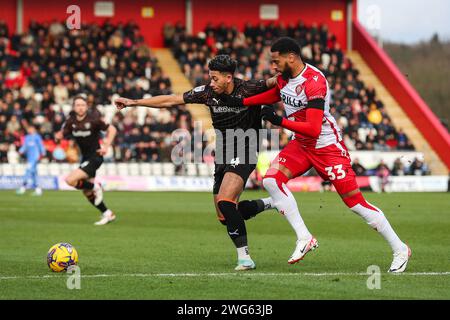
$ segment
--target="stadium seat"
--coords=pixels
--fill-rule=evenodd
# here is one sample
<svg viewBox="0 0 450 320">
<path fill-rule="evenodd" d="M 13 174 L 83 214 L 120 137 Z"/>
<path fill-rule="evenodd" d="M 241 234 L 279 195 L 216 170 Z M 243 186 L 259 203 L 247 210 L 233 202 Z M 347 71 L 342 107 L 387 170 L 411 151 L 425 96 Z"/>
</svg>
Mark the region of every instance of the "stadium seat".
<svg viewBox="0 0 450 320">
<path fill-rule="evenodd" d="M 211 176 L 214 175 L 215 169 L 215 165 L 213 163 L 211 163 L 209 164 L 208 165 L 209 176 L 210 174 Z"/>
<path fill-rule="evenodd" d="M 117 175 L 117 172 L 116 163 L 108 163 L 104 164 L 104 165 L 106 172 L 107 175 Z"/>
<path fill-rule="evenodd" d="M 197 176 L 197 171 L 196 164 L 192 163 L 187 163 L 186 166 L 186 175 L 189 176 Z"/>
<path fill-rule="evenodd" d="M 107 106 L 103 106 L 103 112 L 104 118 L 106 123 L 111 123 L 114 116 L 117 110 L 115 106 L 111 105 L 105 105 Z"/>
<path fill-rule="evenodd" d="M 68 174 L 71 170 L 71 165 L 68 163 L 61 163 L 60 165 L 59 163 L 60 169 L 60 175 L 64 175 Z"/>
<path fill-rule="evenodd" d="M 173 163 L 164 163 L 162 164 L 163 168 L 163 174 L 166 176 L 171 176 L 175 175 L 175 167 Z"/>
<path fill-rule="evenodd" d="M 129 163 L 128 166 L 128 172 L 130 176 L 138 176 L 140 175 L 139 164 L 137 163 Z"/>
<path fill-rule="evenodd" d="M 67 116 L 70 112 L 72 110 L 72 106 L 69 104 L 64 104 L 63 106 L 62 104 L 62 109 L 65 116 Z"/>
<path fill-rule="evenodd" d="M 38 165 L 38 174 L 42 176 L 44 176 L 49 175 L 48 164 L 41 163 L 39 164 Z"/>
<path fill-rule="evenodd" d="M 14 169 L 12 164 L 5 163 L 1 165 L 1 174 L 7 176 L 15 175 L 14 174 Z"/>
<path fill-rule="evenodd" d="M 6 176 L 10 176 L 14 175 L 14 171 L 13 166 L 14 165 L 8 164 L 7 163 L 2 165 L 2 175 Z"/>
<path fill-rule="evenodd" d="M 152 170 L 152 174 L 155 176 L 159 176 L 163 175 L 163 171 L 162 164 L 160 163 L 151 163 Z"/>
<path fill-rule="evenodd" d="M 52 107 L 53 107 L 53 111 L 57 113 L 60 113 L 62 110 L 61 105 L 57 104 L 53 104 Z"/>
<path fill-rule="evenodd" d="M 127 163 L 117 163 L 116 168 L 117 166 L 117 171 L 118 175 L 123 176 L 128 176 L 128 167 Z"/>
<path fill-rule="evenodd" d="M 23 163 L 17 163 L 19 164 L 15 164 L 11 165 L 13 166 L 14 175 L 21 176 L 23 176 L 24 175 L 26 170 L 27 164 Z"/>
<path fill-rule="evenodd" d="M 152 171 L 151 164 L 149 163 L 141 163 L 139 164 L 140 174 L 142 176 L 150 176 L 152 175 Z"/>
<path fill-rule="evenodd" d="M 48 165 L 48 170 L 50 175 L 55 176 L 59 176 L 60 174 L 60 165 L 57 163 L 51 163 L 49 164 Z"/>
<path fill-rule="evenodd" d="M 137 112 L 137 123 L 138 121 L 139 125 L 143 125 L 145 123 L 145 119 L 147 115 L 149 108 L 145 107 L 138 107 L 136 108 Z"/>
<path fill-rule="evenodd" d="M 198 166 L 198 172 L 199 176 L 209 176 L 210 174 L 208 167 L 209 166 L 205 163 L 199 163 Z"/>
</svg>

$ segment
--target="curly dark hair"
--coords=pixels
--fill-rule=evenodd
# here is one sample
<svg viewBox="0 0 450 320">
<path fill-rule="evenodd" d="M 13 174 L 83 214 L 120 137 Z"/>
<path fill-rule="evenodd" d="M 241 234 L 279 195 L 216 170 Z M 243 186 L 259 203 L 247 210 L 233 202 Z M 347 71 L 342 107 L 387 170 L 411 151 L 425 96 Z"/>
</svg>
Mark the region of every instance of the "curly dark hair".
<svg viewBox="0 0 450 320">
<path fill-rule="evenodd" d="M 293 53 L 297 55 L 300 55 L 300 45 L 293 38 L 287 37 L 281 37 L 274 42 L 271 47 L 271 52 L 279 52 L 280 56 L 282 54 Z"/>
<path fill-rule="evenodd" d="M 237 67 L 237 61 L 232 59 L 229 55 L 216 55 L 208 64 L 208 66 L 209 70 L 214 71 L 224 72 L 234 74 L 235 71 Z"/>
</svg>

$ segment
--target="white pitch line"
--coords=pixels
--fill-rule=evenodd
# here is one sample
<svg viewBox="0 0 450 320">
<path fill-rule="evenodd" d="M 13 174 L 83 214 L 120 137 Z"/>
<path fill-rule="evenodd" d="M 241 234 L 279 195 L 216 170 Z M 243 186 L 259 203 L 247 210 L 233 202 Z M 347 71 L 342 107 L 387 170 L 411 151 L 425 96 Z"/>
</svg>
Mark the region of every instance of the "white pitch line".
<svg viewBox="0 0 450 320">
<path fill-rule="evenodd" d="M 279 276 L 284 277 L 284 276 L 311 277 L 345 276 L 368 276 L 373 274 L 370 274 L 361 272 L 359 273 L 347 273 L 343 272 L 329 273 L 259 273 L 251 272 L 239 273 L 170 273 L 148 274 L 107 274 L 85 275 L 81 275 L 81 278 L 99 278 L 122 277 L 140 277 L 144 278 L 187 277 L 224 277 L 231 276 L 240 277 L 238 276 L 247 277 L 275 277 Z M 53 275 L 31 276 L 0 276 L 0 280 L 10 280 L 33 279 L 50 279 L 61 278 L 63 274 L 61 275 Z M 450 272 L 413 272 L 409 273 L 408 272 L 400 274 L 394 274 L 397 276 L 445 276 L 450 275 Z"/>
</svg>

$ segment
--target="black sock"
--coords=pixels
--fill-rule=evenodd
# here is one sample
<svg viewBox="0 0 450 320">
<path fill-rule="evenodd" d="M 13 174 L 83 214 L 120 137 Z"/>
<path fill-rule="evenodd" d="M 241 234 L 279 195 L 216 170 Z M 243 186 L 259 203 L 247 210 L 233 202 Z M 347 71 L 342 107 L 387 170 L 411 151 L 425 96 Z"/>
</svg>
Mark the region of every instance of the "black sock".
<svg viewBox="0 0 450 320">
<path fill-rule="evenodd" d="M 80 180 L 75 187 L 76 189 L 85 190 L 92 190 L 94 188 L 94 184 L 86 180 Z"/>
<path fill-rule="evenodd" d="M 103 213 L 108 210 L 103 201 L 99 204 L 100 205 L 94 206 L 102 213 Z"/>
<path fill-rule="evenodd" d="M 103 201 L 98 205 L 97 206 L 94 204 L 95 200 L 95 196 L 92 192 L 92 194 L 88 196 L 86 196 L 90 203 L 94 206 L 102 213 L 103 213 L 108 210 Z"/>
<path fill-rule="evenodd" d="M 246 228 L 244 220 L 242 216 L 237 209 L 237 205 L 230 201 L 223 200 L 218 202 L 218 206 L 221 212 L 224 216 L 226 221 L 227 230 L 230 237 L 234 243 L 237 248 L 243 247 L 248 245 L 247 241 L 247 237 Z"/>
<path fill-rule="evenodd" d="M 254 217 L 258 214 L 264 211 L 265 207 L 264 203 L 262 200 L 258 199 L 259 200 L 244 200 L 239 202 L 238 205 L 238 209 L 245 221 L 246 220 L 247 220 Z"/>
</svg>

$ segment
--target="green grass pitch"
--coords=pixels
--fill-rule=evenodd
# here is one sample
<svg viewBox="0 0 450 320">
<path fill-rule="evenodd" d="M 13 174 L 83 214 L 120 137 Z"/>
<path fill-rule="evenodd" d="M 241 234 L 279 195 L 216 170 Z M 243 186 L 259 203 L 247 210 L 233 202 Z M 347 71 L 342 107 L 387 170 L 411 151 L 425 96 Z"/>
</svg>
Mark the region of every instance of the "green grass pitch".
<svg viewBox="0 0 450 320">
<path fill-rule="evenodd" d="M 295 235 L 285 219 L 275 211 L 268 211 L 247 222 L 251 254 L 257 265 L 257 270 L 244 273 L 235 273 L 236 253 L 224 227 L 216 221 L 211 193 L 168 192 L 148 193 L 134 192 L 105 192 L 105 202 L 118 216 L 117 222 L 99 228 L 92 224 L 98 219 L 97 211 L 83 198 L 81 192 L 45 192 L 42 197 L 16 196 L 13 191 L 0 191 L 0 299 L 450 299 L 450 193 L 424 193 L 366 194 L 368 200 L 383 210 L 398 233 L 411 246 L 413 254 L 406 274 L 394 275 L 386 273 L 392 258 L 390 249 L 383 239 L 355 214 L 348 210 L 335 193 L 296 193 L 296 197 L 304 219 L 321 246 L 296 265 L 288 265 L 287 260 L 295 246 Z M 69 242 L 77 248 L 80 258 L 81 290 L 70 290 L 66 288 L 67 274 L 53 274 L 46 265 L 46 251 L 56 242 Z M 381 289 L 367 289 L 367 268 L 370 264 L 381 267 Z M 245 191 L 241 199 L 250 199 L 268 195 L 262 192 Z"/>
</svg>

